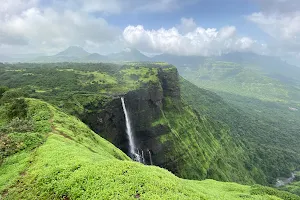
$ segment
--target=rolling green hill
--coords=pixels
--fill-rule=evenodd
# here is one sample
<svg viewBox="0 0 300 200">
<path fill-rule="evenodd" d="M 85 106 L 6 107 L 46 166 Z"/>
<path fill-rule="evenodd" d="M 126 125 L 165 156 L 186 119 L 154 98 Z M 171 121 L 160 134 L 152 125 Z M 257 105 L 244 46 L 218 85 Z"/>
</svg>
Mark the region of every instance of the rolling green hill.
<svg viewBox="0 0 300 200">
<path fill-rule="evenodd" d="M 2 164 L 0 166 L 0 191 L 1 199 L 123 199 L 213 199 L 231 199 L 300 199 L 296 195 L 261 186 L 244 186 L 233 183 L 224 183 L 211 180 L 199 181 L 191 181 L 178 178 L 166 170 L 152 166 L 147 166 L 131 161 L 125 154 L 108 142 L 93 132 L 84 124 L 77 119 L 62 112 L 47 103 L 32 99 L 27 99 L 21 103 L 21 98 L 16 105 L 24 105 L 17 108 L 11 103 L 0 107 L 1 110 L 13 111 L 15 116 L 7 115 L 8 112 L 1 112 L 1 141 L 5 138 L 6 145 L 1 147 Z M 13 122 L 9 121 L 11 117 L 20 117 L 25 117 Z"/>
</svg>

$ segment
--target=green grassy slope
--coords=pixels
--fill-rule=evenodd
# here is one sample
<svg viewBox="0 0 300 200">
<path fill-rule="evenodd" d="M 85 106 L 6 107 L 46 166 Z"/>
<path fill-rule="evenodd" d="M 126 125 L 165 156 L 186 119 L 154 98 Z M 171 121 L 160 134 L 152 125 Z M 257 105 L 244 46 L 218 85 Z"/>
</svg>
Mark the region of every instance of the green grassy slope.
<svg viewBox="0 0 300 200">
<path fill-rule="evenodd" d="M 34 124 L 33 129 L 23 129 L 18 126 L 10 124 L 9 117 L 3 113 L 1 117 L 2 127 L 10 125 L 15 131 L 2 133 L 1 138 L 5 135 L 11 138 L 10 143 L 16 142 L 20 146 L 24 142 L 10 136 L 22 134 L 34 146 L 27 145 L 17 151 L 5 154 L 0 167 L 0 189 L 1 199 L 118 199 L 205 199 L 209 200 L 224 199 L 232 200 L 237 199 L 299 199 L 299 197 L 285 192 L 259 186 L 244 186 L 233 183 L 224 183 L 211 180 L 201 181 L 191 181 L 178 178 L 166 170 L 130 161 L 127 156 L 111 144 L 94 133 L 85 125 L 74 117 L 67 115 L 48 104 L 39 100 L 27 99 L 26 104 L 27 115 L 23 120 L 29 120 Z M 41 135 L 42 141 L 34 140 L 32 133 Z M 23 130 L 22 133 L 15 132 L 17 130 Z"/>
<path fill-rule="evenodd" d="M 179 176 L 191 179 L 201 179 L 211 178 L 217 180 L 238 182 L 252 184 L 250 183 L 259 182 L 256 177 L 264 177 L 261 170 L 254 168 L 252 171 L 245 168 L 247 152 L 242 147 L 243 145 L 237 137 L 234 141 L 230 134 L 228 126 L 205 116 L 198 115 L 191 107 L 181 102 L 180 103 L 172 101 L 169 97 L 166 101 L 162 111 L 163 114 L 161 119 L 153 123 L 154 126 L 159 125 L 163 125 L 169 127 L 170 132 L 160 137 L 161 142 L 164 144 L 168 144 L 169 149 L 165 152 L 165 156 L 173 158 L 177 164 L 175 168 Z M 261 183 L 265 183 L 263 180 Z"/>
<path fill-rule="evenodd" d="M 229 104 L 219 96 L 211 92 L 204 89 L 201 89 L 187 81 L 183 79 L 181 81 L 181 90 L 183 97 L 192 107 L 198 111 L 201 116 L 206 116 L 227 124 L 230 130 L 229 133 L 233 138 L 243 141 L 242 147 L 246 153 L 244 155 L 244 161 L 248 169 L 255 171 L 258 169 L 263 171 L 263 173 L 256 177 L 258 182 L 265 180 L 270 183 L 274 183 L 276 177 L 285 176 L 290 176 L 290 173 L 300 167 L 300 150 L 298 144 L 298 134 L 297 129 L 289 132 L 284 132 L 288 125 L 279 127 L 280 124 L 276 123 L 278 116 L 275 115 L 273 110 L 273 117 L 274 121 L 270 121 L 269 117 L 263 118 L 261 114 L 258 116 L 244 111 L 235 107 L 231 104 Z M 263 112 L 265 115 L 266 111 Z"/>
</svg>

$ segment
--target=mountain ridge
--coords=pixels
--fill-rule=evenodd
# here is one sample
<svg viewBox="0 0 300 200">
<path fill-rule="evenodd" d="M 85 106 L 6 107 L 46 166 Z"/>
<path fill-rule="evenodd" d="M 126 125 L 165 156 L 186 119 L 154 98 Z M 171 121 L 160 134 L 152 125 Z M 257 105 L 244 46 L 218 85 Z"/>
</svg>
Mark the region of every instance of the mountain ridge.
<svg viewBox="0 0 300 200">
<path fill-rule="evenodd" d="M 78 46 L 70 46 L 64 50 L 54 55 L 50 56 L 41 56 L 30 61 L 35 62 L 76 62 L 98 62 L 104 61 L 108 62 L 111 61 L 119 62 L 130 61 L 135 61 L 166 62 L 178 66 L 190 66 L 202 64 L 205 60 L 210 59 L 214 59 L 217 61 L 226 61 L 243 63 L 243 62 L 247 63 L 256 62 L 260 60 L 269 60 L 273 62 L 267 62 L 268 65 L 275 64 L 277 67 L 273 68 L 267 69 L 267 73 L 271 70 L 276 70 L 276 73 L 283 72 L 285 75 L 287 71 L 293 71 L 288 75 L 293 75 L 293 73 L 300 74 L 300 68 L 296 66 L 287 63 L 278 57 L 262 55 L 256 54 L 252 52 L 234 52 L 223 54 L 219 56 L 212 56 L 208 57 L 198 56 L 183 56 L 168 54 L 164 53 L 150 57 L 144 54 L 135 48 L 126 48 L 122 51 L 105 55 L 102 55 L 98 53 L 92 53 L 85 51 L 82 47 Z M 278 67 L 279 63 L 288 69 L 283 70 Z M 9 61 L 13 61 L 15 58 L 9 58 Z M 1 62 L 1 56 L 0 59 Z"/>
<path fill-rule="evenodd" d="M 83 47 L 75 46 L 71 46 L 66 49 L 60 52 L 53 56 L 57 56 L 60 57 L 58 56 L 77 57 L 84 57 L 90 55 L 90 53 L 89 53 L 82 48 Z"/>
</svg>

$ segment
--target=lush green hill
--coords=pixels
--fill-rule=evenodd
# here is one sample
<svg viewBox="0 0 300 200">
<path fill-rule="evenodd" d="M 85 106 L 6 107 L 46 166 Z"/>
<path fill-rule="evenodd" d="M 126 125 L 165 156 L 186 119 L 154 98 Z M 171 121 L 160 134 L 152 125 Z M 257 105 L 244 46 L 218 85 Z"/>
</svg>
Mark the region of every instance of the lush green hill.
<svg viewBox="0 0 300 200">
<path fill-rule="evenodd" d="M 127 106 L 130 111 L 138 148 L 146 152 L 151 151 L 154 163 L 171 171 L 181 177 L 191 179 L 201 179 L 212 178 L 217 180 L 249 183 L 273 184 L 278 176 L 287 175 L 299 165 L 299 152 L 295 151 L 296 143 L 285 149 L 291 138 L 283 136 L 278 139 L 285 138 L 284 144 L 270 138 L 270 132 L 274 130 L 269 126 L 265 126 L 230 107 L 217 95 L 198 88 L 186 82 L 180 83 L 176 69 L 172 66 L 164 63 L 155 64 L 147 63 L 129 63 L 125 66 L 109 64 L 91 64 L 58 63 L 54 64 L 27 64 L 3 65 L 0 69 L 0 84 L 11 88 L 2 95 L 1 103 L 10 102 L 12 98 L 23 96 L 42 99 L 59 107 L 65 112 L 77 116 L 93 130 L 128 154 L 128 142 L 126 137 L 124 116 L 119 96 L 125 96 Z M 181 84 L 183 93 L 179 93 Z M 145 159 L 149 164 L 149 156 Z M 180 99 L 182 94 L 185 100 Z"/>
<path fill-rule="evenodd" d="M 180 74 L 186 79 L 199 87 L 204 88 L 217 93 L 219 96 L 191 85 L 186 82 L 182 85 L 182 93 L 190 105 L 200 113 L 226 123 L 230 128 L 230 132 L 242 139 L 247 147 L 250 154 L 260 155 L 251 157 L 252 162 L 258 164 L 265 174 L 269 174 L 268 182 L 274 182 L 274 178 L 281 176 L 289 177 L 291 171 L 300 166 L 298 161 L 300 150 L 299 146 L 300 120 L 300 92 L 299 88 L 300 82 L 300 68 L 290 65 L 282 61 L 278 58 L 258 55 L 250 53 L 230 53 L 230 54 L 208 58 L 204 58 L 169 56 L 161 55 L 160 60 L 168 59 L 173 64 L 177 65 Z"/>
<path fill-rule="evenodd" d="M 276 177 L 285 176 L 290 176 L 290 172 L 296 170 L 300 165 L 299 159 L 300 155 L 299 142 L 299 131 L 296 126 L 294 130 L 290 128 L 288 122 L 286 125 L 278 124 L 274 125 L 278 119 L 282 116 L 282 112 L 278 111 L 278 116 L 275 115 L 273 110 L 273 121 L 270 120 L 267 111 L 271 110 L 265 110 L 261 113 L 255 115 L 244 111 L 231 104 L 228 103 L 219 96 L 214 93 L 204 89 L 201 89 L 194 85 L 184 79 L 181 79 L 181 89 L 183 97 L 187 102 L 203 116 L 207 116 L 225 123 L 230 127 L 230 135 L 241 140 L 245 146 L 247 153 L 249 157 L 245 157 L 248 168 L 251 169 L 255 166 L 263 170 L 267 177 L 265 177 L 268 181 L 270 183 L 274 182 Z M 284 130 L 291 130 L 290 132 L 284 132 Z M 273 104 L 272 109 L 276 108 Z"/>
<path fill-rule="evenodd" d="M 191 181 L 178 178 L 166 170 L 152 166 L 146 166 L 132 161 L 118 149 L 93 132 L 79 120 L 60 111 L 47 103 L 38 100 L 30 99 L 24 100 L 20 99 L 0 107 L 1 110 L 7 112 L 1 112 L 1 142 L 5 141 L 5 146 L 0 142 L 2 158 L 0 168 L 0 191 L 1 199 L 121 199 L 225 199 L 231 200 L 238 199 L 299 199 L 299 197 L 285 192 L 281 192 L 274 189 L 258 186 L 244 186 L 233 183 L 224 183 L 211 180 L 201 181 Z M 23 117 L 16 121 L 14 117 Z M 14 116 L 8 114 L 14 112 Z M 13 121 L 9 120 L 13 117 Z"/>
</svg>

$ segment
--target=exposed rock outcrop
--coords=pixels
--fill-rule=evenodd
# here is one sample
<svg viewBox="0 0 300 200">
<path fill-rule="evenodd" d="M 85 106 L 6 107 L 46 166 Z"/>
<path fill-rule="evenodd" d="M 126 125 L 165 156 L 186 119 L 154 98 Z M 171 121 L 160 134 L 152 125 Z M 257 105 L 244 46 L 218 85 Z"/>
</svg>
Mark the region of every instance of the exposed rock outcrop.
<svg viewBox="0 0 300 200">
<path fill-rule="evenodd" d="M 166 143 L 163 146 L 159 139 L 159 136 L 169 133 L 170 131 L 168 127 L 163 125 L 152 126 L 151 124 L 162 117 L 162 110 L 165 98 L 167 97 L 180 100 L 180 96 L 179 79 L 177 70 L 174 66 L 173 68 L 163 69 L 159 69 L 158 72 L 159 83 L 145 85 L 144 87 L 137 90 L 131 91 L 124 95 L 127 109 L 128 109 L 134 133 L 136 144 L 139 150 L 144 152 L 146 163 L 150 163 L 149 151 L 152 156 L 153 164 L 161 166 L 169 161 L 165 160 L 164 152 Z M 126 133 L 125 120 L 120 99 L 119 97 L 115 97 L 110 102 L 100 109 L 94 112 L 85 114 L 80 118 L 87 124 L 97 133 L 111 142 L 125 152 L 128 153 L 128 141 Z"/>
</svg>

